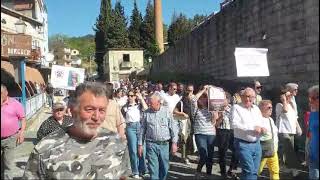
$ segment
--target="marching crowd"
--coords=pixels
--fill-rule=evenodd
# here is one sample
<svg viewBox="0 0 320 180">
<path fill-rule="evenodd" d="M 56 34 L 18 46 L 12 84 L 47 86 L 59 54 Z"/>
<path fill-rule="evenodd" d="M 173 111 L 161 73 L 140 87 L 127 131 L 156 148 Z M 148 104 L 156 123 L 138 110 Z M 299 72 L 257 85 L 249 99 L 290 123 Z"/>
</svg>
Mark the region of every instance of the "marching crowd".
<svg viewBox="0 0 320 180">
<path fill-rule="evenodd" d="M 301 136 L 303 132 L 298 120 L 298 109 L 295 99 L 298 92 L 298 85 L 294 83 L 287 83 L 279 94 L 279 101 L 274 108 L 274 103 L 270 100 L 261 97 L 262 85 L 257 80 L 249 87 L 241 88 L 233 95 L 225 90 L 224 106 L 222 111 L 209 111 L 208 102 L 208 91 L 213 85 L 203 85 L 197 88 L 192 84 L 174 83 L 164 84 L 160 82 L 152 84 L 146 81 L 126 80 L 116 84 L 111 83 L 87 82 L 78 85 L 75 91 L 69 93 L 69 97 L 62 101 L 52 103 L 52 116 L 42 123 L 37 133 L 38 142 L 35 146 L 28 160 L 23 177 L 25 179 L 125 179 L 129 177 L 136 179 L 167 179 L 170 159 L 176 156 L 176 152 L 180 150 L 183 163 L 190 164 L 189 156 L 197 152 L 198 156 L 197 165 L 195 172 L 196 177 L 211 177 L 213 164 L 214 146 L 218 147 L 218 155 L 221 178 L 238 178 L 235 171 L 239 165 L 241 169 L 240 179 L 257 179 L 267 164 L 269 171 L 270 179 L 280 179 L 280 162 L 289 170 L 293 177 L 297 176 L 301 167 L 295 149 L 294 140 L 296 136 Z M 6 85 L 1 85 L 1 160 L 4 165 L 1 169 L 1 178 L 12 179 L 13 156 L 13 150 L 18 144 L 24 142 L 25 118 L 22 105 L 16 100 L 8 96 Z M 306 161 L 309 168 L 309 179 L 319 179 L 319 84 L 308 88 L 309 108 L 306 133 L 308 137 L 306 143 Z M 226 162 L 228 148 L 232 154 L 228 171 Z M 205 165 L 205 173 L 201 173 Z"/>
</svg>

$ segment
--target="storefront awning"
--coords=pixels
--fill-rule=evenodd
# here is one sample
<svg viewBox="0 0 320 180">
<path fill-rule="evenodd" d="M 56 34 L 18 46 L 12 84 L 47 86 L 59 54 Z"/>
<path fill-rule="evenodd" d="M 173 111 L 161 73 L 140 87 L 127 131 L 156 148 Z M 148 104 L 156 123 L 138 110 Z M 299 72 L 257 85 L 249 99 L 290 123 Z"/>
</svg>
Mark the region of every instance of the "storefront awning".
<svg viewBox="0 0 320 180">
<path fill-rule="evenodd" d="M 1 59 L 1 69 L 3 69 L 7 72 L 14 78 L 15 77 L 15 73 L 14 68 L 12 63 L 11 65 L 11 63 L 7 61 L 2 61 Z"/>
<path fill-rule="evenodd" d="M 45 84 L 45 82 L 41 74 L 38 69 L 33 68 L 28 66 L 26 66 L 26 73 L 25 77 L 26 81 L 37 82 L 35 83 Z"/>
</svg>

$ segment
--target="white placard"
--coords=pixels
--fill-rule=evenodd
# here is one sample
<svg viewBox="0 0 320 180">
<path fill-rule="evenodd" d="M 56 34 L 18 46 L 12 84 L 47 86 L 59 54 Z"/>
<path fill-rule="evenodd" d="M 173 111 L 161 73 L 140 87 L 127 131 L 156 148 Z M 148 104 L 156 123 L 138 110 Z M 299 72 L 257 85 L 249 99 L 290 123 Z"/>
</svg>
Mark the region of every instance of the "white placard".
<svg viewBox="0 0 320 180">
<path fill-rule="evenodd" d="M 235 56 L 237 72 L 237 76 L 240 77 L 252 77 L 265 76 L 269 76 L 269 72 L 267 60 L 267 55 L 268 49 L 262 48 L 236 48 L 235 51 Z"/>
<path fill-rule="evenodd" d="M 65 66 L 54 65 L 52 66 L 51 75 L 51 83 L 53 87 L 54 88 L 58 88 L 70 90 L 75 90 L 76 86 L 84 82 L 85 70 L 82 68 L 65 67 Z"/>
<path fill-rule="evenodd" d="M 210 86 L 208 90 L 208 107 L 209 111 L 222 111 L 224 110 L 225 98 L 225 93 L 223 89 L 222 88 Z"/>
</svg>

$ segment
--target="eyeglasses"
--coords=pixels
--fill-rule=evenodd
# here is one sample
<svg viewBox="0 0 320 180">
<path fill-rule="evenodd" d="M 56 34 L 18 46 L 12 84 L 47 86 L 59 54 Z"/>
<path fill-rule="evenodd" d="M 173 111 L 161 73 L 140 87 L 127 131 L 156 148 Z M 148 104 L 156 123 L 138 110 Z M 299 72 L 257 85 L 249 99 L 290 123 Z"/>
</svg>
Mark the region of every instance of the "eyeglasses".
<svg viewBox="0 0 320 180">
<path fill-rule="evenodd" d="M 244 97 L 252 99 L 256 97 L 255 96 L 245 95 L 244 96 Z"/>
</svg>

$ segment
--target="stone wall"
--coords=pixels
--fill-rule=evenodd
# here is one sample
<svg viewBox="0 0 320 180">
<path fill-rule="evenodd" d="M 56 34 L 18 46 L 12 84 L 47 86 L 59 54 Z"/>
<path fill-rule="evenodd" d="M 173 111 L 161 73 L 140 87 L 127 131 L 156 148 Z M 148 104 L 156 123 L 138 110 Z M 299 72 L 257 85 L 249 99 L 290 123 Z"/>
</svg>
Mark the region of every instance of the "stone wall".
<svg viewBox="0 0 320 180">
<path fill-rule="evenodd" d="M 205 74 L 217 79 L 241 82 L 251 82 L 254 78 L 238 78 L 236 75 L 236 69 L 234 53 L 235 47 L 245 47 L 268 48 L 268 64 L 270 73 L 270 77 L 263 77 L 255 78 L 262 82 L 266 87 L 266 91 L 284 84 L 288 82 L 295 82 L 299 84 L 301 90 L 305 92 L 306 88 L 311 85 L 319 83 L 319 0 L 236 0 L 215 15 L 210 17 L 183 39 L 177 42 L 162 54 L 154 59 L 152 69 L 151 76 L 155 76 L 161 74 L 184 74 L 192 76 L 196 76 L 200 74 Z"/>
</svg>

